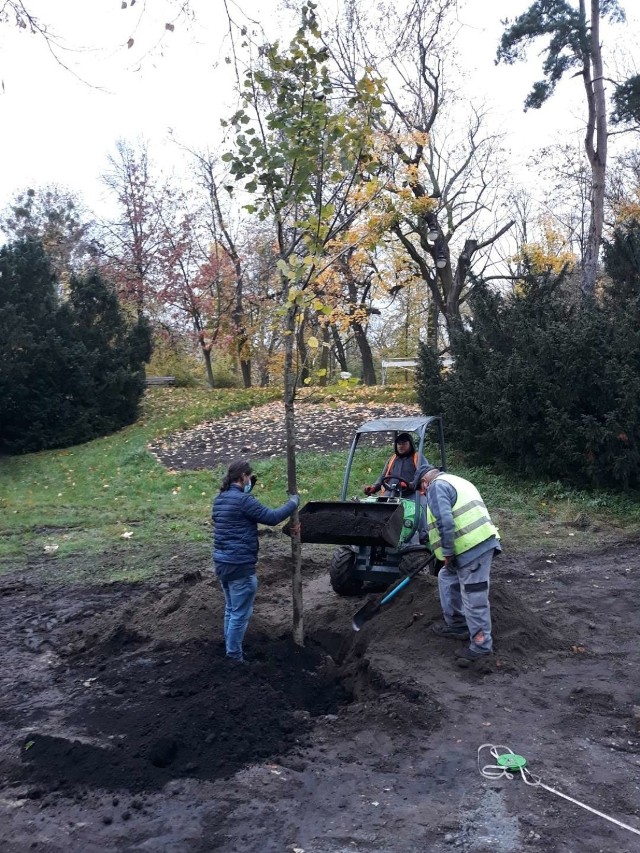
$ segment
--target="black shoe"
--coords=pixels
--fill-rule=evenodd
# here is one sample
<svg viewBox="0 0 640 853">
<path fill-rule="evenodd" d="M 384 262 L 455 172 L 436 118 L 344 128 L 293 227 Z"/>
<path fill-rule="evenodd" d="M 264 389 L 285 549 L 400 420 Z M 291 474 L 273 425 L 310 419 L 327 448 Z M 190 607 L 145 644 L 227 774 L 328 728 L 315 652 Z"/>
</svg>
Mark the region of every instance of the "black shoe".
<svg viewBox="0 0 640 853">
<path fill-rule="evenodd" d="M 493 656 L 492 651 L 480 651 L 470 647 L 467 647 L 463 649 L 455 651 L 455 656 L 457 665 L 463 668 L 467 668 L 479 662 L 487 662 L 491 660 Z"/>
<path fill-rule="evenodd" d="M 432 624 L 431 629 L 436 636 L 462 640 L 468 640 L 470 636 L 467 626 L 450 626 L 444 622 Z"/>
</svg>

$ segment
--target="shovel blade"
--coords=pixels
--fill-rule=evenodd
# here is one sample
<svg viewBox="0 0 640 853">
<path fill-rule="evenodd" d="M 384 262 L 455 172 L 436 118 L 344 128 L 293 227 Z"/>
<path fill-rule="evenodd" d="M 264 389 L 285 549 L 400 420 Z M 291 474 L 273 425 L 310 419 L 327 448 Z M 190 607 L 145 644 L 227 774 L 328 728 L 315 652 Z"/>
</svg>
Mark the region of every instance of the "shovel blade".
<svg viewBox="0 0 640 853">
<path fill-rule="evenodd" d="M 377 599 L 373 599 L 369 601 L 354 614 L 352 618 L 352 626 L 354 631 L 359 631 L 364 624 L 376 615 L 380 608 L 380 601 Z"/>
</svg>

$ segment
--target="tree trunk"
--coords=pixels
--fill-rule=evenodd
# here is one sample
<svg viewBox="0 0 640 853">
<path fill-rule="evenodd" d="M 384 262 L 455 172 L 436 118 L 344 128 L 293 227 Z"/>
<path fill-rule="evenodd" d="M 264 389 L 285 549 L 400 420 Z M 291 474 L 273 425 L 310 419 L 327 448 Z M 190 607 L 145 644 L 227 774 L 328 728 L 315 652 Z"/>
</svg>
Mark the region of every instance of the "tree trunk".
<svg viewBox="0 0 640 853">
<path fill-rule="evenodd" d="M 438 327 L 439 313 L 438 308 L 434 300 L 431 298 L 429 305 L 427 317 L 427 324 L 426 343 L 437 352 L 438 346 Z"/>
<path fill-rule="evenodd" d="M 294 363 L 294 349 L 297 307 L 293 306 L 287 310 L 286 323 L 284 373 L 284 392 L 287 476 L 288 493 L 297 494 L 296 451 L 295 409 L 296 374 Z M 296 509 L 291 517 L 292 532 L 291 537 L 292 561 L 292 630 L 294 642 L 300 646 L 304 645 L 303 601 L 301 571 L 301 545 L 298 510 Z"/>
<path fill-rule="evenodd" d="M 299 379 L 302 384 L 308 384 L 307 380 L 311 377 L 308 362 L 308 349 L 304 338 L 307 319 L 307 311 L 305 310 L 296 335 L 298 356 L 299 368 Z"/>
<path fill-rule="evenodd" d="M 207 346 L 201 346 L 205 363 L 206 372 L 207 380 L 209 387 L 213 389 L 215 386 L 215 382 L 213 374 L 212 367 L 211 353 Z"/>
<path fill-rule="evenodd" d="M 328 326 L 324 325 L 321 330 L 321 338 L 322 344 L 319 363 L 321 372 L 319 378 L 319 383 L 321 387 L 326 387 L 328 383 L 330 345 L 330 332 Z"/>
<path fill-rule="evenodd" d="M 369 386 L 376 385 L 377 381 L 371 349 L 364 330 L 360 324 L 352 322 L 351 327 L 354 332 L 354 336 L 361 355 L 362 362 L 363 380 L 364 384 Z"/>
<path fill-rule="evenodd" d="M 348 368 L 346 356 L 343 344 L 338 330 L 335 324 L 331 324 L 331 332 L 333 340 L 334 351 L 342 372 L 347 372 Z"/>
<path fill-rule="evenodd" d="M 243 358 L 241 354 L 240 359 L 240 366 L 243 383 L 243 387 L 247 389 L 252 387 L 251 363 L 251 359 Z M 239 351 L 242 352 L 243 348 L 246 343 L 246 339 L 239 344 Z"/>
<path fill-rule="evenodd" d="M 595 291 L 598 260 L 603 229 L 605 185 L 608 141 L 607 126 L 606 98 L 604 89 L 603 68 L 600 39 L 600 0 L 591 0 L 590 23 L 590 52 L 583 57 L 584 66 L 583 77 L 587 99 L 588 111 L 587 127 L 585 137 L 585 148 L 592 172 L 590 206 L 591 210 L 582 275 L 581 290 L 584 297 L 593 297 Z M 580 14 L 586 19 L 584 0 L 580 0 Z"/>
</svg>

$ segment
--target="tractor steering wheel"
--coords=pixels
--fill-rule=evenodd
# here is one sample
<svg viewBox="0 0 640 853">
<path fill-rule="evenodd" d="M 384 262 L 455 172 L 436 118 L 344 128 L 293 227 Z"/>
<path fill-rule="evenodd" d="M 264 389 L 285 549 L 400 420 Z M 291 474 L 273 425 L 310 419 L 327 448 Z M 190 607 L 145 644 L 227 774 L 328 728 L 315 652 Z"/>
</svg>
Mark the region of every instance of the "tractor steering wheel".
<svg viewBox="0 0 640 853">
<path fill-rule="evenodd" d="M 381 483 L 382 487 L 387 491 L 391 493 L 397 492 L 399 496 L 401 491 L 400 484 L 402 481 L 400 477 L 394 476 L 389 475 L 382 478 Z"/>
</svg>

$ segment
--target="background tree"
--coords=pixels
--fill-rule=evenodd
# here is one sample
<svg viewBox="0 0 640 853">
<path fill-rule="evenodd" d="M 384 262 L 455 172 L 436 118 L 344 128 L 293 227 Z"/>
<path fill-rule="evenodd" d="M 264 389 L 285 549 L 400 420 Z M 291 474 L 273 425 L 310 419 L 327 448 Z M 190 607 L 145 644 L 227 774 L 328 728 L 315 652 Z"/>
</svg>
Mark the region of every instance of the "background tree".
<svg viewBox="0 0 640 853">
<path fill-rule="evenodd" d="M 226 349 L 234 338 L 234 325 L 231 319 L 235 302 L 234 269 L 230 258 L 216 241 L 211 243 L 203 208 L 196 205 L 188 195 L 174 188 L 166 194 L 164 202 L 158 209 L 156 266 L 158 279 L 154 291 L 154 297 L 158 304 L 157 317 L 164 323 L 184 329 L 186 325 L 192 338 L 196 342 L 205 365 L 208 385 L 212 388 L 216 385 L 212 365 L 212 352 L 224 342 Z"/>
<path fill-rule="evenodd" d="M 209 209 L 208 222 L 212 241 L 216 247 L 216 251 L 224 254 L 232 268 L 234 276 L 234 299 L 230 314 L 233 324 L 232 331 L 235 343 L 235 348 L 244 387 L 249 388 L 252 384 L 251 357 L 251 343 L 245 303 L 246 277 L 244 256 L 245 252 L 240 238 L 231 225 L 232 217 L 231 210 L 223 211 L 222 189 L 224 178 L 219 176 L 218 164 L 215 156 L 208 154 L 193 154 L 196 160 L 198 176 L 205 190 Z M 227 198 L 229 194 L 223 191 Z"/>
<path fill-rule="evenodd" d="M 450 327 L 460 324 L 460 310 L 473 279 L 472 270 L 511 225 L 497 203 L 498 190 L 506 184 L 499 137 L 486 131 L 483 111 L 471 109 L 465 117 L 453 119 L 451 109 L 456 97 L 445 79 L 447 69 L 455 65 L 453 23 L 457 6 L 454 0 L 417 0 L 401 5 L 383 3 L 372 7 L 356 0 L 351 0 L 329 43 L 344 86 L 352 88 L 362 68 L 370 67 L 385 83 L 383 109 L 376 117 L 382 156 L 391 179 L 387 185 L 386 206 L 389 230 L 395 235 L 431 293 L 432 306 Z M 438 319 L 433 315 L 429 328 L 435 333 Z"/>
<path fill-rule="evenodd" d="M 617 86 L 613 96 L 613 102 L 614 110 L 612 116 L 612 123 L 617 124 L 627 124 L 632 126 L 635 130 L 640 130 L 640 74 L 634 74 L 622 83 Z"/>
<path fill-rule="evenodd" d="M 618 223 L 609 239 L 604 240 L 604 260 L 606 268 L 611 280 L 608 290 L 613 298 L 624 303 L 630 300 L 640 300 L 640 220 L 636 218 L 629 218 Z"/>
<path fill-rule="evenodd" d="M 586 296 L 594 296 L 598 261 L 603 227 L 606 171 L 608 146 L 607 108 L 600 30 L 601 19 L 606 18 L 621 21 L 624 16 L 617 0 L 590 0 L 589 9 L 586 0 L 579 0 L 578 9 L 565 0 L 536 0 L 526 11 L 512 22 L 508 22 L 497 52 L 497 60 L 511 64 L 525 57 L 527 46 L 540 38 L 548 38 L 543 67 L 544 79 L 535 83 L 525 102 L 525 108 L 539 108 L 551 97 L 558 83 L 568 71 L 582 77 L 587 106 L 587 116 L 584 145 L 591 171 L 590 219 L 583 263 L 581 292 Z"/>
<path fill-rule="evenodd" d="M 150 357 L 150 338 L 146 321 L 140 319 L 131 326 L 121 310 L 114 292 L 95 272 L 70 281 L 68 298 L 63 301 L 48 257 L 38 241 L 28 238 L 0 249 L 0 395 L 4 401 L 0 429 L 0 449 L 4 452 L 24 452 L 71 445 L 113 431 L 135 420 L 144 387 L 143 363 Z"/>
<path fill-rule="evenodd" d="M 116 154 L 109 157 L 109 169 L 103 176 L 104 183 L 114 194 L 120 210 L 119 218 L 114 222 L 104 222 L 104 238 L 100 247 L 107 264 L 108 275 L 115 283 L 121 298 L 133 306 L 139 315 L 145 310 L 153 312 L 155 299 L 154 289 L 157 284 L 157 260 L 161 245 L 159 234 L 167 191 L 167 187 L 154 172 L 149 156 L 147 144 L 142 141 L 135 146 L 121 139 L 116 145 Z"/>
<path fill-rule="evenodd" d="M 96 227 L 78 197 L 66 189 L 53 185 L 48 187 L 31 188 L 20 194 L 9 204 L 0 218 L 0 227 L 10 242 L 30 238 L 40 241 L 51 262 L 53 270 L 64 290 L 74 273 L 81 273 L 95 258 L 95 245 Z"/>
<path fill-rule="evenodd" d="M 540 214 L 534 215 L 534 221 L 542 216 L 554 230 L 558 231 L 567 241 L 571 249 L 581 259 L 585 257 L 588 239 L 591 197 L 591 170 L 584 156 L 581 141 L 574 143 L 561 143 L 546 147 L 531 159 L 531 165 L 535 168 L 542 179 L 543 193 L 539 200 L 541 209 Z"/>
<path fill-rule="evenodd" d="M 500 294 L 480 286 L 472 296 L 473 315 L 468 328 L 453 334 L 455 369 L 444 375 L 437 371 L 424 348 L 418 395 L 426 412 L 438 403 L 446 418 L 449 435 L 477 461 L 494 464 L 498 460 L 523 475 L 539 478 L 543 476 L 581 486 L 637 487 L 640 482 L 640 300 L 567 301 L 563 289 L 563 275 L 548 271 L 538 275 L 530 267 L 515 294 Z"/>
</svg>

